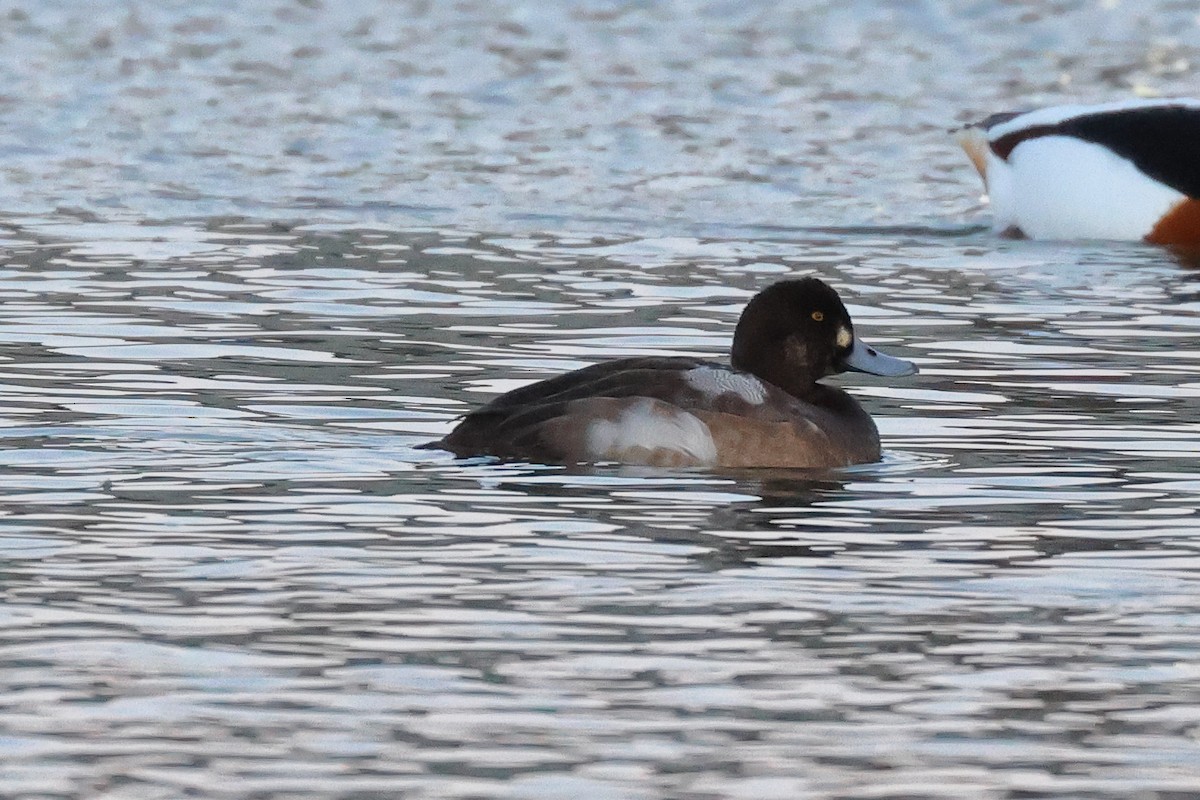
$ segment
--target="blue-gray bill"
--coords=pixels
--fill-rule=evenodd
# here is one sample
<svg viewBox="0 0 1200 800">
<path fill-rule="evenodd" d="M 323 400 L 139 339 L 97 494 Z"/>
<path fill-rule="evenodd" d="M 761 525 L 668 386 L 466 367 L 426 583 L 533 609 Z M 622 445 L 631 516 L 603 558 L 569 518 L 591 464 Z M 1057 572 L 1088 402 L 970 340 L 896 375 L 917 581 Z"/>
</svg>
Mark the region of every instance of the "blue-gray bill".
<svg viewBox="0 0 1200 800">
<path fill-rule="evenodd" d="M 844 370 L 857 371 L 875 375 L 891 377 L 905 376 L 915 374 L 918 370 L 917 366 L 909 361 L 885 354 L 855 338 L 850 352 L 841 360 L 840 365 Z"/>
</svg>

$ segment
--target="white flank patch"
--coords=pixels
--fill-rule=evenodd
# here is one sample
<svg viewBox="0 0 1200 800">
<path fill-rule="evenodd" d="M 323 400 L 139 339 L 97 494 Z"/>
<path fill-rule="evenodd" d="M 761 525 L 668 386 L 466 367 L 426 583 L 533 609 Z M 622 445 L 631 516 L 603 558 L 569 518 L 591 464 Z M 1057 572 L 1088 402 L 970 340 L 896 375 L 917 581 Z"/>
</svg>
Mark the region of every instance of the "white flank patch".
<svg viewBox="0 0 1200 800">
<path fill-rule="evenodd" d="M 762 404 L 766 398 L 766 390 L 761 381 L 750 375 L 716 367 L 704 366 L 694 368 L 685 373 L 685 379 L 688 385 L 710 397 L 716 397 L 729 393 L 736 394 L 748 403 L 754 405 Z"/>
<path fill-rule="evenodd" d="M 623 410 L 615 421 L 597 420 L 589 425 L 586 432 L 586 444 L 589 460 L 629 461 L 625 454 L 636 448 L 648 450 L 664 449 L 681 453 L 699 464 L 714 464 L 717 459 L 717 448 L 708 427 L 697 417 L 657 400 L 640 398 Z"/>
<path fill-rule="evenodd" d="M 1093 105 L 1067 105 L 1045 108 L 1025 113 L 999 124 L 993 126 L 987 130 L 988 137 L 993 142 L 1009 133 L 1037 126 L 1055 125 L 1073 118 L 1100 113 L 1107 113 L 1146 108 L 1169 107 L 1179 107 L 1200 110 L 1200 100 L 1183 98 L 1169 99 L 1133 99 Z"/>
<path fill-rule="evenodd" d="M 1007 162 L 988 151 L 986 183 L 997 232 L 1014 226 L 1033 239 L 1089 238 L 1127 240 L 1141 240 L 1176 203 L 1185 198 L 1182 194 L 1146 176 L 1131 163 L 1102 146 L 1066 136 L 1044 136 L 1023 141 L 1014 148 Z"/>
</svg>

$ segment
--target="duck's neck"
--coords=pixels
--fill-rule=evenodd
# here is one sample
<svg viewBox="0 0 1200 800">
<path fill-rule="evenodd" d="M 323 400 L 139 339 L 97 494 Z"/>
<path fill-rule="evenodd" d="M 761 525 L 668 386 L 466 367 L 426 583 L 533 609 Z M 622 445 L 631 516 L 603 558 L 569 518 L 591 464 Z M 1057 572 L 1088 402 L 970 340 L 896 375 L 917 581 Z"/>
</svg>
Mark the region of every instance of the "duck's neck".
<svg viewBox="0 0 1200 800">
<path fill-rule="evenodd" d="M 813 374 L 803 345 L 792 341 L 780 351 L 768 352 L 748 352 L 743 348 L 734 348 L 731 354 L 731 363 L 734 368 L 749 373 L 782 389 L 793 396 L 810 402 L 828 388 L 816 383 L 817 379 L 824 376 Z"/>
<path fill-rule="evenodd" d="M 796 379 L 793 375 L 777 373 L 773 375 L 758 375 L 763 379 L 777 386 L 796 398 L 810 402 L 814 402 L 823 396 L 826 392 L 835 391 L 810 379 Z"/>
</svg>

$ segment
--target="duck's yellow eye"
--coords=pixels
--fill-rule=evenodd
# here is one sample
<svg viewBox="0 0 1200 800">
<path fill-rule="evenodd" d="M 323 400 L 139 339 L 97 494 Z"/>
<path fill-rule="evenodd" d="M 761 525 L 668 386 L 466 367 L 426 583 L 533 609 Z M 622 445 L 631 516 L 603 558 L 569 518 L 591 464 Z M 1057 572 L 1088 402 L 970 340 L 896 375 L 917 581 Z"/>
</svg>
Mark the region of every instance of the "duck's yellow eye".
<svg viewBox="0 0 1200 800">
<path fill-rule="evenodd" d="M 819 322 L 824 321 L 824 316 L 823 312 L 819 311 L 812 311 L 811 316 L 812 320 Z"/>
</svg>

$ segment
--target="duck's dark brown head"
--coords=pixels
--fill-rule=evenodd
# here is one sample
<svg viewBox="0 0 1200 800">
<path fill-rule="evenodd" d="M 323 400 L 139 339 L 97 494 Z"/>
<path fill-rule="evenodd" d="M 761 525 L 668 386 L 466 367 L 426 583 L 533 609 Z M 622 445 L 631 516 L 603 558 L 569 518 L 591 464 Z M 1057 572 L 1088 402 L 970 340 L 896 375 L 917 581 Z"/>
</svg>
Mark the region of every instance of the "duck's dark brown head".
<svg viewBox="0 0 1200 800">
<path fill-rule="evenodd" d="M 753 297 L 741 315 L 735 331 L 730 360 L 734 367 L 754 374 L 800 398 L 811 394 L 818 379 L 835 373 L 853 370 L 888 376 L 912 375 L 917 369 L 911 362 L 885 355 L 857 340 L 849 314 L 837 293 L 820 279 L 809 277 L 775 283 Z"/>
</svg>

